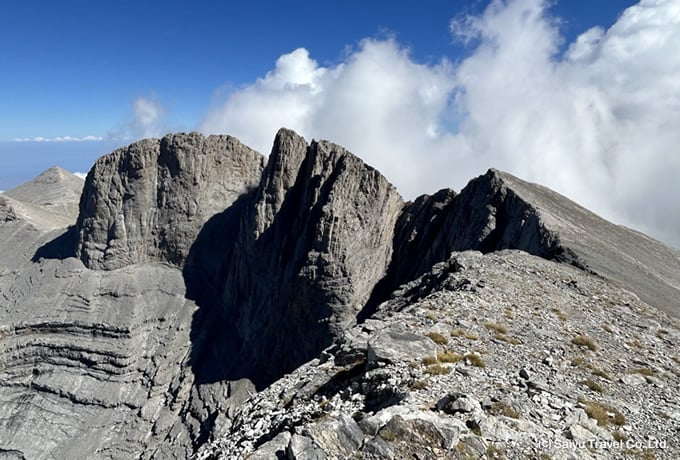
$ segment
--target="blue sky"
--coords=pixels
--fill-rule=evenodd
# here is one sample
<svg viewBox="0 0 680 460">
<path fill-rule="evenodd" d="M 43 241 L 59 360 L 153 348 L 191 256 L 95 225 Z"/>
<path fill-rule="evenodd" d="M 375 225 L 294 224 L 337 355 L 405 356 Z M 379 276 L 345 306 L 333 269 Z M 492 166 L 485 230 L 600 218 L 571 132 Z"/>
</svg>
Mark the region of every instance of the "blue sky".
<svg viewBox="0 0 680 460">
<path fill-rule="evenodd" d="M 177 131 L 227 132 L 266 154 L 277 127 L 286 125 L 309 138 L 322 137 L 343 144 L 387 175 L 407 198 L 445 186 L 458 189 L 487 167 L 497 167 L 551 187 L 615 221 L 639 228 L 678 246 L 680 241 L 680 212 L 667 215 L 676 189 L 658 185 L 680 172 L 680 165 L 667 150 L 680 141 L 667 133 L 677 131 L 680 116 L 679 58 L 680 0 L 475 0 L 302 2 L 126 1 L 109 2 L 12 0 L 3 4 L 0 32 L 0 190 L 17 185 L 55 164 L 74 171 L 87 171 L 97 157 L 141 137 Z M 658 206 L 651 209 L 639 197 L 640 193 L 660 198 Z"/>
<path fill-rule="evenodd" d="M 85 136 L 110 137 L 132 118 L 131 101 L 140 96 L 160 99 L 167 113 L 169 127 L 186 130 L 195 129 L 216 95 L 252 81 L 270 70 L 278 56 L 304 46 L 316 61 L 326 65 L 341 60 L 348 47 L 354 47 L 363 38 L 393 34 L 400 43 L 410 48 L 415 60 L 429 62 L 446 57 L 455 61 L 465 54 L 466 48 L 453 41 L 447 24 L 457 14 L 482 12 L 488 1 L 433 0 L 424 4 L 407 0 L 384 2 L 347 1 L 339 2 L 295 1 L 291 2 L 137 1 L 96 2 L 71 0 L 52 2 L 26 0 L 5 2 L 0 20 L 0 99 L 3 109 L 0 113 L 0 142 L 19 138 Z M 593 25 L 610 25 L 621 11 L 634 2 L 623 0 L 571 1 L 556 2 L 552 10 L 564 20 L 563 29 L 568 40 Z"/>
</svg>

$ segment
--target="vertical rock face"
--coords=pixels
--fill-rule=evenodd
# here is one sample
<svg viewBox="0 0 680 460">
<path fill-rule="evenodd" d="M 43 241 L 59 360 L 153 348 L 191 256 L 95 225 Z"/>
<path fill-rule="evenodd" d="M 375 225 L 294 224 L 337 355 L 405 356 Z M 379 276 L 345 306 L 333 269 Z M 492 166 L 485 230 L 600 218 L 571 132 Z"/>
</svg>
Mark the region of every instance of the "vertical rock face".
<svg viewBox="0 0 680 460">
<path fill-rule="evenodd" d="M 264 157 L 229 136 L 203 136 L 197 133 L 169 135 L 161 139 L 147 139 L 118 150 L 97 161 L 87 178 L 81 201 L 77 227 L 79 235 L 77 255 L 89 268 L 110 270 L 145 261 L 164 261 L 181 266 L 185 261 L 192 243 L 207 220 L 213 215 L 222 211 L 258 182 L 264 165 Z"/>
<path fill-rule="evenodd" d="M 367 300 L 374 285 L 384 274 L 390 259 L 394 226 L 404 203 L 395 188 L 378 172 L 341 147 L 325 141 L 308 144 L 292 131 L 280 130 L 253 205 L 245 216 L 236 252 L 228 273 L 220 303 L 226 316 L 227 335 L 232 338 L 236 359 L 232 364 L 233 370 L 262 384 L 312 358 L 333 340 L 347 324 L 354 321 L 357 313 Z"/>
</svg>

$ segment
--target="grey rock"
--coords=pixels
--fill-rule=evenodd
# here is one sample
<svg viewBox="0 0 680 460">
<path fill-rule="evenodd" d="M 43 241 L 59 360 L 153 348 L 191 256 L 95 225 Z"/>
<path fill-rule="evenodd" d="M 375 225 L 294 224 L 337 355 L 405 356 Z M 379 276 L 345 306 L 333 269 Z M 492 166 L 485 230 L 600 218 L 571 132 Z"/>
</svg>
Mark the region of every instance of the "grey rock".
<svg viewBox="0 0 680 460">
<path fill-rule="evenodd" d="M 641 299 L 670 314 L 680 317 L 680 274 L 680 252 L 633 230 L 612 224 L 555 192 L 539 185 L 523 181 L 507 173 L 491 169 L 486 174 L 473 180 L 458 194 L 444 190 L 432 196 L 424 196 L 407 206 L 398 223 L 394 245 L 395 258 L 368 308 L 370 313 L 397 287 L 428 271 L 437 263 L 448 259 L 451 251 L 477 250 L 484 253 L 506 249 L 520 249 L 541 257 L 570 264 L 600 275 L 636 293 Z"/>
<path fill-rule="evenodd" d="M 42 173 L 36 178 L 15 188 L 5 191 L 2 195 L 27 204 L 38 205 L 42 210 L 51 214 L 56 222 L 63 222 L 69 225 L 74 222 L 78 214 L 78 205 L 84 183 L 83 179 L 59 167 L 52 167 Z"/>
<path fill-rule="evenodd" d="M 460 429 L 452 424 L 441 423 L 436 419 L 423 417 L 411 418 L 405 418 L 397 414 L 381 429 L 378 435 L 382 438 L 395 444 L 399 444 L 399 450 L 400 454 L 416 451 L 425 447 L 436 446 L 441 449 L 450 450 L 454 447 L 458 440 L 460 435 Z"/>
<path fill-rule="evenodd" d="M 626 385 L 632 386 L 636 386 L 646 384 L 647 382 L 644 376 L 636 373 L 630 374 L 625 374 L 621 376 L 619 380 Z"/>
<path fill-rule="evenodd" d="M 283 432 L 261 446 L 249 456 L 249 459 L 256 460 L 260 460 L 285 459 L 287 451 L 291 442 L 291 434 L 287 432 Z M 291 457 L 295 459 L 303 457 Z"/>
<path fill-rule="evenodd" d="M 596 437 L 592 432 L 581 425 L 577 424 L 572 424 L 568 429 L 566 434 L 568 438 L 578 443 L 583 443 L 596 438 Z"/>
<path fill-rule="evenodd" d="M 289 130 L 279 131 L 265 169 L 263 157 L 227 136 L 176 135 L 137 143 L 99 160 L 87 178 L 77 222 L 73 219 L 75 181 L 57 169 L 0 199 L 0 452 L 28 458 L 244 458 L 260 449 L 261 455 L 312 455 L 329 458 L 380 455 L 404 458 L 416 451 L 421 458 L 449 458 L 459 449 L 479 458 L 487 454 L 488 440 L 508 449 L 507 459 L 536 455 L 535 439 L 561 439 L 567 429 L 582 437 L 579 427 L 604 440 L 612 436 L 574 405 L 585 395 L 624 412 L 631 436 L 673 440 L 673 426 L 659 409 L 675 414 L 678 322 L 642 301 L 673 310 L 677 305 L 677 252 L 632 231 L 610 225 L 554 193 L 494 170 L 471 182 L 459 195 L 446 190 L 406 205 L 386 179 L 343 148 L 323 140 L 309 143 Z M 591 372 L 576 362 L 570 339 L 576 331 L 592 336 L 601 345 L 596 364 L 612 375 L 622 375 L 630 364 L 657 368 L 658 386 L 609 385 L 602 395 L 587 394 L 579 382 Z M 431 373 L 421 362 L 439 349 L 425 334 L 433 331 L 448 332 L 449 326 L 471 334 L 451 338 L 447 347 L 460 354 L 479 353 L 487 367 L 458 364 L 456 372 Z M 516 385 L 516 363 L 541 363 L 548 349 L 565 366 L 538 369 L 530 384 Z M 451 390 L 467 394 L 449 414 L 431 410 L 432 403 Z M 505 322 L 515 343 L 495 339 L 484 326 L 486 321 Z M 482 413 L 477 402 L 489 399 L 522 409 Z M 640 347 L 627 346 L 620 338 L 635 335 Z M 679 458 L 673 445 L 658 458 Z M 566 320 L 558 319 L 553 310 L 559 308 Z M 625 291 L 606 279 L 627 285 Z M 357 317 L 371 320 L 355 326 Z M 614 334 L 601 328 L 612 323 Z"/>
<path fill-rule="evenodd" d="M 436 355 L 437 347 L 435 343 L 427 337 L 410 332 L 401 331 L 401 330 L 390 329 L 378 332 L 368 343 L 367 359 L 370 363 L 402 361 L 410 361 L 417 362 L 426 357 L 432 357 Z"/>
<path fill-rule="evenodd" d="M 227 275 L 222 283 L 222 294 L 216 301 L 226 327 L 215 332 L 216 336 L 233 338 L 232 355 L 239 358 L 228 373 L 248 376 L 262 386 L 314 357 L 342 335 L 342 331 L 355 322 L 357 314 L 368 299 L 375 284 L 384 276 L 392 253 L 391 244 L 396 220 L 404 204 L 396 190 L 384 177 L 342 147 L 325 141 L 315 141 L 309 145 L 293 131 L 281 129 L 278 134 L 253 202 L 243 217 L 234 255 L 228 261 Z"/>
<path fill-rule="evenodd" d="M 340 458 L 345 458 L 351 456 L 363 443 L 364 435 L 357 423 L 350 416 L 341 413 L 339 416 L 322 421 L 306 429 L 305 434 L 314 441 L 315 444 L 321 448 L 321 450 L 331 457 Z"/>
<path fill-rule="evenodd" d="M 474 399 L 461 394 L 453 393 L 442 398 L 436 405 L 437 409 L 446 413 L 453 414 L 460 412 L 465 413 L 470 413 L 480 408 L 480 403 Z"/>
<path fill-rule="evenodd" d="M 287 458 L 291 460 L 324 460 L 328 458 L 326 454 L 322 449 L 315 445 L 313 441 L 308 437 L 294 434 L 286 450 Z"/>
<path fill-rule="evenodd" d="M 89 268 L 111 270 L 138 263 L 154 261 L 164 261 L 181 266 L 187 259 L 191 245 L 204 225 L 210 218 L 224 210 L 258 183 L 264 164 L 264 157 L 230 136 L 204 136 L 198 133 L 169 135 L 161 139 L 145 139 L 98 159 L 88 176 L 80 203 L 80 212 L 77 223 L 78 240 L 76 254 Z"/>
</svg>

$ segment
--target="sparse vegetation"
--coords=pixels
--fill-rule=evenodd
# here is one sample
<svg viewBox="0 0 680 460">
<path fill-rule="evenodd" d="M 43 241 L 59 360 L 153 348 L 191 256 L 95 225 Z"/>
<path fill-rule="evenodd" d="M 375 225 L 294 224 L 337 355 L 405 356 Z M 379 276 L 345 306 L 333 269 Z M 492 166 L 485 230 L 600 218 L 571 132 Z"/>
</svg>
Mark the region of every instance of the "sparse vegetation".
<svg viewBox="0 0 680 460">
<path fill-rule="evenodd" d="M 410 388 L 416 390 L 421 390 L 427 388 L 428 382 L 426 379 L 420 379 L 422 380 L 417 380 L 413 382 L 410 384 Z"/>
<path fill-rule="evenodd" d="M 604 378 L 604 379 L 611 380 L 611 378 L 606 372 L 601 369 L 591 365 L 590 367 L 592 370 L 592 375 Z"/>
<path fill-rule="evenodd" d="M 607 426 L 611 424 L 619 426 L 624 425 L 626 421 L 625 416 L 618 410 L 608 405 L 595 401 L 579 398 L 579 401 L 582 405 L 588 416 L 596 420 L 600 426 Z"/>
<path fill-rule="evenodd" d="M 397 438 L 397 435 L 392 431 L 386 428 L 384 428 L 379 432 L 379 436 L 386 441 L 390 442 L 394 442 Z"/>
<path fill-rule="evenodd" d="M 612 434 L 613 438 L 618 442 L 624 442 L 628 440 L 628 436 L 624 433 L 620 431 L 614 431 Z"/>
<path fill-rule="evenodd" d="M 576 357 L 571 358 L 571 365 L 574 366 L 578 366 L 583 365 L 587 363 L 587 360 L 584 358 L 580 356 L 576 356 Z"/>
<path fill-rule="evenodd" d="M 423 365 L 428 366 L 435 364 L 438 362 L 437 358 L 432 356 L 429 356 L 422 359 L 422 361 Z"/>
<path fill-rule="evenodd" d="M 649 377 L 655 375 L 655 371 L 653 369 L 647 368 L 638 368 L 633 370 L 631 373 L 634 373 Z"/>
<path fill-rule="evenodd" d="M 632 348 L 639 349 L 644 349 L 645 347 L 639 340 L 635 339 L 625 342 L 627 343 L 625 344 Z"/>
<path fill-rule="evenodd" d="M 584 380 L 580 383 L 584 385 L 587 387 L 591 390 L 599 393 L 603 393 L 605 391 L 599 383 L 589 379 Z"/>
<path fill-rule="evenodd" d="M 500 324 L 491 322 L 487 322 L 483 325 L 489 330 L 495 332 L 499 334 L 505 334 L 509 331 L 508 330 L 507 326 Z"/>
<path fill-rule="evenodd" d="M 506 458 L 505 451 L 499 448 L 494 444 L 489 444 L 487 448 L 487 452 L 486 452 L 488 460 L 489 459 L 494 459 L 505 460 Z"/>
<path fill-rule="evenodd" d="M 520 419 L 521 415 L 518 411 L 511 406 L 505 403 L 501 402 L 495 402 L 488 411 L 494 415 L 500 415 L 516 419 Z"/>
<path fill-rule="evenodd" d="M 472 353 L 468 353 L 464 355 L 464 358 L 470 362 L 470 364 L 476 367 L 480 367 L 482 368 L 486 367 L 486 364 L 480 355 Z"/>
<path fill-rule="evenodd" d="M 463 356 L 457 353 L 450 351 L 443 351 L 445 352 L 440 352 L 437 354 L 437 358 L 439 362 L 446 363 L 455 363 L 461 361 L 463 358 Z"/>
<path fill-rule="evenodd" d="M 440 345 L 445 345 L 448 343 L 448 339 L 442 334 L 438 332 L 430 332 L 425 335 L 436 343 Z"/>
<path fill-rule="evenodd" d="M 621 452 L 625 455 L 625 458 L 630 459 L 651 460 L 655 460 L 657 457 L 651 449 L 626 449 Z"/>
<path fill-rule="evenodd" d="M 568 319 L 567 315 L 558 308 L 553 308 L 552 311 L 560 320 L 564 322 L 568 320 Z"/>
<path fill-rule="evenodd" d="M 433 375 L 445 375 L 449 373 L 450 373 L 450 369 L 447 367 L 442 366 L 439 364 L 432 364 L 434 365 L 429 365 L 425 370 L 426 373 Z"/>
<path fill-rule="evenodd" d="M 578 346 L 587 348 L 592 351 L 597 351 L 598 347 L 595 341 L 591 338 L 586 335 L 578 335 L 572 339 L 572 343 Z"/>
<path fill-rule="evenodd" d="M 514 337 L 508 337 L 507 335 L 501 334 L 495 334 L 494 337 L 495 339 L 503 341 L 514 345 L 518 345 L 522 343 L 522 341 Z"/>
<path fill-rule="evenodd" d="M 460 330 L 462 329 L 455 329 L 451 331 L 451 335 L 452 337 L 456 337 L 458 338 L 463 337 L 470 340 L 478 340 L 479 338 L 477 335 L 471 332 Z"/>
</svg>

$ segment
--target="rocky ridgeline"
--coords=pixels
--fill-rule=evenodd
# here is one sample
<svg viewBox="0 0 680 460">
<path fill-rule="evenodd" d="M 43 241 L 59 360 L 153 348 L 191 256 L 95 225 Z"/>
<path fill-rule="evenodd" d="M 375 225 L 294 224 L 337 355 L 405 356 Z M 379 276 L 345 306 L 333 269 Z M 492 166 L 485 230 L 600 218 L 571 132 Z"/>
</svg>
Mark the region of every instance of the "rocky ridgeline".
<svg viewBox="0 0 680 460">
<path fill-rule="evenodd" d="M 338 344 L 245 402 L 233 415 L 232 422 L 223 432 L 212 433 L 216 440 L 201 448 L 196 458 L 302 459 L 377 458 L 405 459 L 532 458 L 573 459 L 618 458 L 676 459 L 679 453 L 680 401 L 676 396 L 680 378 L 680 323 L 639 300 L 635 295 L 568 265 L 556 264 L 515 250 L 483 255 L 478 252 L 456 253 L 414 282 L 406 284 L 367 321 L 347 330 Z"/>
<path fill-rule="evenodd" d="M 554 192 L 492 169 L 457 193 L 446 189 L 406 204 L 385 177 L 340 146 L 326 141 L 308 142 L 284 128 L 277 135 L 268 160 L 231 137 L 178 134 L 138 142 L 99 159 L 86 178 L 77 220 L 58 216 L 54 209 L 75 209 L 74 179 L 58 170 L 0 197 L 0 413 L 0 454 L 18 458 L 184 458 L 200 449 L 200 456 L 288 455 L 292 458 L 403 457 L 409 452 L 434 458 L 507 452 L 509 456 L 543 453 L 531 440 L 668 438 L 677 419 L 672 393 L 678 367 L 671 354 L 678 341 L 677 326 L 659 310 L 679 314 L 680 258 L 678 252 L 643 235 L 605 221 Z M 608 419 L 593 426 L 592 400 L 618 408 L 628 421 L 612 429 Z M 597 342 L 596 351 L 585 351 L 570 341 L 581 334 Z M 497 254 L 505 248 L 526 251 Z"/>
</svg>

